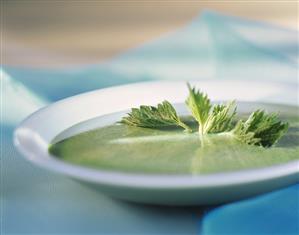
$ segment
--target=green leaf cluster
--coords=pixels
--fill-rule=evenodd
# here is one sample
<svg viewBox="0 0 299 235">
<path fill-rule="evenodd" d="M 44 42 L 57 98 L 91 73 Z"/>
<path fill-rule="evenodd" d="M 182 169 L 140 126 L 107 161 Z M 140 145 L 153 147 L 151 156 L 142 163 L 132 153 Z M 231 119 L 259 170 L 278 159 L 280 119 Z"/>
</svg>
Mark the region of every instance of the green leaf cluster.
<svg viewBox="0 0 299 235">
<path fill-rule="evenodd" d="M 248 144 L 253 144 L 260 145 L 265 147 L 269 147 L 276 143 L 284 134 L 287 130 L 289 125 L 278 120 L 278 115 L 274 113 L 275 114 L 267 114 L 262 110 L 256 110 L 250 115 L 246 121 L 242 120 L 239 120 L 232 132 L 235 136 L 237 138 L 241 141 Z"/>
<path fill-rule="evenodd" d="M 198 130 L 201 137 L 207 134 L 227 133 L 239 141 L 248 144 L 260 145 L 266 147 L 270 147 L 278 141 L 288 129 L 288 123 L 284 123 L 278 120 L 278 114 L 268 114 L 262 110 L 256 110 L 249 116 L 247 120 L 239 120 L 237 123 L 235 119 L 236 113 L 236 105 L 235 101 L 231 101 L 225 104 L 219 104 L 213 105 L 207 95 L 189 84 L 188 83 L 189 95 L 186 100 L 186 104 L 190 110 L 193 117 L 198 122 Z M 164 101 L 156 106 L 145 106 L 143 105 L 138 108 L 132 108 L 131 112 L 127 116 L 122 118 L 121 123 L 133 126 L 151 128 L 157 128 L 169 126 L 178 126 L 184 128 L 188 133 L 192 131 L 190 127 L 180 119 L 174 107 L 168 102 L 168 101 Z"/>
<path fill-rule="evenodd" d="M 146 106 L 142 105 L 139 109 L 137 108 L 132 108 L 131 113 L 129 113 L 127 117 L 122 117 L 121 123 L 133 126 L 152 128 L 156 128 L 168 126 L 179 126 L 185 129 L 186 131 L 191 132 L 191 128 L 182 122 L 173 106 L 167 101 L 164 101 L 156 107 L 152 106 Z"/>
</svg>

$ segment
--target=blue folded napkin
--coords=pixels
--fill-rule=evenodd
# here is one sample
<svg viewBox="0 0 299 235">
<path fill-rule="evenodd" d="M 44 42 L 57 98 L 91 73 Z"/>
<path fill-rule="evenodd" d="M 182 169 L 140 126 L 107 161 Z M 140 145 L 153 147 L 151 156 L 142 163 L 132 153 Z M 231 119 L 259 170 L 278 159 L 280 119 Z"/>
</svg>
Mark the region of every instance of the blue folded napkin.
<svg viewBox="0 0 299 235">
<path fill-rule="evenodd" d="M 225 234 L 246 234 L 250 235 L 255 234 L 265 234 L 278 235 L 285 234 L 294 235 L 299 234 L 299 184 L 287 188 L 263 195 L 259 196 L 255 198 L 233 203 L 216 208 L 206 215 L 203 221 L 202 229 L 204 235 Z"/>
<path fill-rule="evenodd" d="M 1 71 L 1 80 L 3 84 L 3 116 L 1 120 L 3 151 L 1 157 L 3 184 L 1 189 L 2 228 L 3 234 L 14 233 L 36 233 L 41 234 L 62 233 L 145 234 L 269 234 L 298 234 L 299 208 L 298 185 L 257 197 L 209 209 L 200 207 L 184 208 L 173 208 L 154 207 L 124 203 L 99 195 L 64 177 L 39 169 L 23 160 L 15 150 L 12 144 L 12 132 L 16 125 L 27 115 L 51 102 L 86 91 L 116 85 L 149 80 L 241 79 L 252 80 L 272 80 L 297 85 L 298 61 L 298 51 L 297 32 L 258 22 L 251 21 L 207 11 L 182 28 L 167 34 L 114 58 L 107 62 L 79 68 L 54 70 L 21 68 L 3 65 Z"/>
</svg>

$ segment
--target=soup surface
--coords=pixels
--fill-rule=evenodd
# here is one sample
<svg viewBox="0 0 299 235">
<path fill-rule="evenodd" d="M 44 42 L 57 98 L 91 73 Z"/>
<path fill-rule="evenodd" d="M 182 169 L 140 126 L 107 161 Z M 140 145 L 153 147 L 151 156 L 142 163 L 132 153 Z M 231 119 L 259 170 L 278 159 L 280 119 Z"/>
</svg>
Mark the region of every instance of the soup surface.
<svg viewBox="0 0 299 235">
<path fill-rule="evenodd" d="M 66 134 L 64 139 L 57 141 L 49 147 L 50 153 L 61 160 L 74 164 L 88 167 L 114 171 L 167 174 L 203 174 L 220 172 L 235 171 L 245 169 L 264 167 L 272 165 L 284 163 L 294 160 L 299 159 L 299 119 L 297 107 L 264 104 L 263 109 L 266 105 L 266 110 L 280 112 L 279 116 L 281 120 L 289 122 L 290 126 L 287 133 L 282 137 L 276 145 L 270 148 L 265 148 L 258 146 L 252 146 L 240 143 L 233 139 L 231 136 L 224 134 L 217 135 L 213 134 L 207 135 L 202 142 L 199 138 L 198 132 L 191 133 L 187 133 L 175 127 L 156 129 L 133 127 L 115 123 L 115 119 L 112 123 L 102 126 L 104 122 L 106 124 L 110 116 L 106 116 L 100 127 L 72 135 Z M 190 117 L 187 116 L 183 117 L 196 132 L 197 125 Z M 243 110 L 238 118 L 246 117 L 250 114 Z M 80 128 L 88 126 L 90 121 L 80 124 Z M 72 127 L 66 132 L 70 133 L 78 127 Z M 120 120 L 122 115 L 119 114 L 116 120 Z M 101 124 L 101 117 L 96 121 Z M 64 136 L 64 132 L 59 136 Z M 115 114 L 111 116 L 115 118 Z"/>
</svg>

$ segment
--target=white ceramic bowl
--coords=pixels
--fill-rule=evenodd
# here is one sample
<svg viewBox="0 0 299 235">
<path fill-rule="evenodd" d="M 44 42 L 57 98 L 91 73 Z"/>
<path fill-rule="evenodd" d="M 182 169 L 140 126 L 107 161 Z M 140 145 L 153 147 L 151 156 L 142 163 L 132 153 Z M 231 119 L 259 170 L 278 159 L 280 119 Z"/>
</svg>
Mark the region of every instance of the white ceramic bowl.
<svg viewBox="0 0 299 235">
<path fill-rule="evenodd" d="M 264 168 L 225 173 L 202 175 L 152 175 L 116 172 L 92 169 L 66 163 L 55 158 L 48 153 L 48 146 L 56 136 L 71 126 L 96 117 L 129 109 L 142 104 L 155 105 L 165 99 L 173 103 L 183 103 L 188 93 L 185 82 L 146 82 L 97 90 L 68 98 L 52 104 L 34 113 L 21 123 L 15 131 L 14 140 L 15 145 L 25 158 L 34 164 L 49 170 L 63 174 L 91 186 L 95 189 L 115 197 L 137 202 L 171 205 L 193 205 L 216 204 L 235 200 L 280 188 L 299 181 L 299 161 L 294 161 L 284 164 Z M 235 99 L 240 101 L 276 103 L 280 104 L 297 105 L 297 87 L 279 83 L 260 82 L 228 81 L 210 80 L 204 81 L 190 82 L 194 85 L 208 93 L 212 100 L 228 100 Z"/>
</svg>

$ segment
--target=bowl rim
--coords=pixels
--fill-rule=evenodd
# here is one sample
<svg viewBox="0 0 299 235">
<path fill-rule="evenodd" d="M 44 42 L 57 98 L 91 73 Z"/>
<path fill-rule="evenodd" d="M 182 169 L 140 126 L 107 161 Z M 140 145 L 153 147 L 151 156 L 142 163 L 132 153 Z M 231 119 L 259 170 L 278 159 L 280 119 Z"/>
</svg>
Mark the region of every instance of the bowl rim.
<svg viewBox="0 0 299 235">
<path fill-rule="evenodd" d="M 160 94 L 163 89 L 166 94 L 172 90 L 167 91 L 165 88 L 171 86 L 178 87 L 184 85 L 185 81 L 176 81 L 172 82 L 166 81 L 155 81 L 153 82 L 143 82 L 95 90 L 70 97 L 51 104 L 35 112 L 27 117 L 14 131 L 14 143 L 17 149 L 25 159 L 43 168 L 72 177 L 76 179 L 92 183 L 122 187 L 149 188 L 153 189 L 158 188 L 196 188 L 219 187 L 257 182 L 294 175 L 299 177 L 299 160 L 295 160 L 285 163 L 262 168 L 251 169 L 229 172 L 217 173 L 202 175 L 168 175 L 154 174 L 132 173 L 94 169 L 64 162 L 55 158 L 48 153 L 48 148 L 50 141 L 46 140 L 41 137 L 41 130 L 37 130 L 36 125 L 51 112 L 59 107 L 66 107 L 79 102 L 85 98 L 90 99 L 97 96 L 105 96 L 125 91 L 134 96 L 134 92 L 138 90 L 139 97 L 145 89 L 151 89 L 158 92 L 152 96 Z M 265 82 L 245 81 L 227 80 L 223 81 L 217 80 L 202 80 L 189 82 L 199 87 L 201 86 L 214 87 L 232 86 L 229 92 L 233 92 L 239 88 L 244 88 L 249 87 L 257 89 L 266 88 L 269 90 L 273 89 L 274 93 L 265 98 L 258 100 L 254 98 L 246 97 L 250 101 L 261 101 L 271 103 L 290 105 L 298 107 L 297 100 L 294 100 L 297 88 L 289 84 L 277 82 Z M 274 95 L 280 93 L 288 94 L 290 99 L 282 99 L 276 95 Z M 246 102 L 246 99 L 241 100 Z"/>
</svg>

